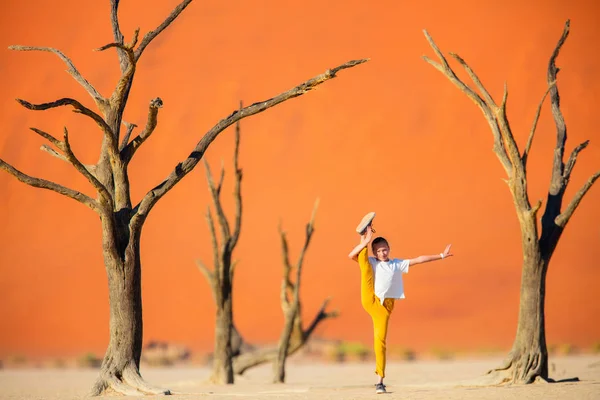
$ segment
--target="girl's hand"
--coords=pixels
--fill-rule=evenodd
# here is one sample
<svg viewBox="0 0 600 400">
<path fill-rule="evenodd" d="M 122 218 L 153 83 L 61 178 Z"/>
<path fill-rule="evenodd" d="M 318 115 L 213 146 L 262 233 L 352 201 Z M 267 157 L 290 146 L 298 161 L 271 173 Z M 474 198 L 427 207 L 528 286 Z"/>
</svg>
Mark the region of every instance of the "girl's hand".
<svg viewBox="0 0 600 400">
<path fill-rule="evenodd" d="M 450 243 L 445 249 L 443 253 L 441 254 L 443 254 L 443 258 L 445 258 L 453 255 L 454 254 L 450 253 L 451 245 Z"/>
<path fill-rule="evenodd" d="M 367 227 L 365 233 L 361 235 L 361 244 L 365 245 L 369 243 L 370 242 L 372 238 L 373 232 L 371 225 L 370 225 L 368 226 Z"/>
</svg>

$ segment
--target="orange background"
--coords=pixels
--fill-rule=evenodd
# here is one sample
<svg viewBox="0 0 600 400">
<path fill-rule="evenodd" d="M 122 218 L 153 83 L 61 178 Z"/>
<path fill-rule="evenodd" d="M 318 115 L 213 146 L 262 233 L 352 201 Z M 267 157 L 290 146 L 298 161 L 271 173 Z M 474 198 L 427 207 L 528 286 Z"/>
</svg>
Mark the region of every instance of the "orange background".
<svg viewBox="0 0 600 400">
<path fill-rule="evenodd" d="M 568 17 L 573 28 L 558 60 L 562 107 L 569 131 L 567 151 L 588 138 L 592 142 L 581 155 L 566 196 L 567 200 L 600 165 L 599 66 L 600 16 L 595 1 L 483 1 L 376 2 L 352 1 L 336 2 L 214 1 L 194 1 L 173 25 L 145 50 L 124 118 L 143 127 L 149 100 L 159 95 L 164 102 L 156 132 L 137 154 L 130 170 L 134 202 L 165 177 L 211 126 L 234 110 L 241 99 L 247 104 L 268 98 L 347 60 L 370 56 L 371 62 L 341 73 L 315 91 L 242 122 L 243 229 L 235 257 L 240 260 L 235 281 L 235 323 L 250 342 L 261 343 L 277 340 L 282 322 L 279 298 L 281 267 L 277 226 L 280 220 L 289 234 L 292 256 L 297 256 L 315 197 L 321 197 L 314 239 L 306 259 L 302 295 L 307 323 L 327 295 L 342 316 L 321 326 L 320 336 L 371 343 L 371 321 L 359 304 L 359 272 L 345 256 L 358 241 L 353 229 L 366 211 L 377 211 L 376 230 L 390 240 L 393 257 L 408 257 L 436 253 L 452 242 L 455 258 L 413 268 L 405 280 L 407 296 L 392 318 L 389 342 L 424 351 L 439 347 L 463 350 L 510 347 L 516 330 L 521 260 L 519 228 L 503 171 L 492 150 L 492 135 L 480 111 L 439 73 L 421 59 L 422 54 L 434 56 L 421 31 L 426 27 L 443 51 L 456 51 L 470 63 L 498 101 L 504 81 L 509 82 L 509 117 L 519 144 L 523 147 L 537 104 L 545 89 L 547 62 Z M 0 356 L 19 354 L 35 356 L 74 355 L 90 350 L 102 355 L 108 341 L 107 281 L 103 266 L 98 218 L 91 210 L 55 193 L 25 186 L 6 173 L 0 173 L 0 222 Z M 28 174 L 50 179 L 92 194 L 87 182 L 68 165 L 38 150 L 44 140 L 26 129 L 32 125 L 59 136 L 63 125 L 70 129 L 74 150 L 86 164 L 97 161 L 100 131 L 84 117 L 64 109 L 33 113 L 19 106 L 14 97 L 42 103 L 70 95 L 93 107 L 91 99 L 65 71 L 63 63 L 53 54 L 9 51 L 10 44 L 53 46 L 67 53 L 87 79 L 108 96 L 119 74 L 115 51 L 99 53 L 90 50 L 112 41 L 108 1 L 9 1 L 4 4 L 0 27 L 0 130 L 0 156 Z M 200 352 L 212 346 L 214 308 L 207 283 L 194 264 L 196 257 L 211 262 L 210 241 L 203 214 L 209 202 L 203 168 L 201 164 L 153 209 L 142 235 L 145 340 L 158 339 L 183 343 Z M 600 249 L 600 188 L 595 185 L 570 222 L 552 260 L 547 278 L 547 342 L 589 346 L 600 339 L 598 288 Z M 549 179 L 555 131 L 547 102 L 529 160 L 530 199 L 544 198 Z M 127 41 L 138 25 L 142 34 L 158 25 L 179 1 L 148 2 L 123 0 L 119 19 Z M 207 154 L 215 169 L 223 158 L 231 179 L 232 129 L 227 130 L 212 145 Z M 224 189 L 225 205 L 232 211 L 230 179 Z"/>
</svg>

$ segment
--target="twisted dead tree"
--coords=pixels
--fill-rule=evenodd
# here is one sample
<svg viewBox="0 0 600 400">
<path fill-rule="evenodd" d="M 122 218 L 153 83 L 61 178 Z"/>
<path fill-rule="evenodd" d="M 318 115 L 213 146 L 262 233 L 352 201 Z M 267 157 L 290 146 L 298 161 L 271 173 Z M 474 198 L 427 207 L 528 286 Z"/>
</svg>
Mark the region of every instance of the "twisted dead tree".
<svg viewBox="0 0 600 400">
<path fill-rule="evenodd" d="M 294 267 L 289 262 L 287 237 L 280 227 L 283 263 L 283 277 L 281 291 L 281 304 L 284 315 L 284 325 L 278 346 L 261 348 L 250 351 L 243 351 L 234 358 L 233 366 L 236 374 L 242 374 L 251 368 L 269 362 L 274 362 L 274 382 L 284 382 L 285 376 L 285 362 L 288 356 L 292 355 L 306 344 L 318 325 L 324 320 L 337 317 L 339 315 L 337 311 L 326 312 L 329 300 L 325 300 L 308 327 L 304 330 L 301 314 L 301 301 L 299 294 L 301 273 L 304 257 L 314 230 L 314 220 L 318 204 L 316 202 L 310 222 L 306 228 L 306 238 L 298 260 Z M 292 274 L 295 270 L 295 281 L 292 280 Z"/>
<path fill-rule="evenodd" d="M 110 320 L 110 339 L 98 378 L 92 389 L 92 395 L 114 392 L 129 395 L 152 394 L 169 394 L 169 390 L 152 386 L 141 377 L 139 370 L 143 333 L 141 283 L 140 241 L 142 229 L 149 213 L 160 199 L 195 168 L 208 147 L 223 130 L 242 119 L 264 111 L 285 101 L 302 95 L 335 76 L 341 70 L 361 64 L 368 60 L 354 60 L 338 66 L 270 99 L 256 103 L 236 111 L 219 121 L 203 135 L 188 157 L 177 164 L 165 179 L 145 194 L 139 203 L 133 204 L 131 199 L 128 166 L 141 145 L 152 135 L 157 126 L 159 109 L 164 105 L 159 97 L 150 102 L 145 128 L 130 141 L 135 125 L 124 121 L 123 116 L 140 58 L 149 44 L 174 21 L 192 0 L 183 0 L 157 28 L 145 34 L 139 42 L 139 29 L 135 30 L 130 41 L 126 42 L 119 26 L 118 12 L 119 0 L 110 0 L 112 32 L 114 41 L 97 49 L 101 51 L 113 48 L 117 51 L 121 74 L 114 90 L 109 97 L 104 97 L 77 69 L 69 58 L 59 50 L 48 47 L 13 46 L 9 49 L 20 51 L 41 51 L 53 53 L 67 65 L 67 71 L 86 91 L 93 99 L 98 111 L 91 110 L 75 99 L 65 98 L 42 104 L 35 104 L 19 99 L 21 105 L 31 110 L 46 110 L 59 107 L 71 107 L 74 111 L 94 121 L 102 133 L 102 140 L 98 162 L 94 165 L 84 165 L 73 152 L 69 143 L 69 133 L 66 126 L 61 140 L 38 128 L 30 128 L 56 148 L 44 146 L 43 150 L 72 165 L 93 187 L 98 195 L 94 198 L 57 183 L 28 175 L 0 159 L 0 167 L 24 183 L 34 187 L 50 190 L 80 202 L 98 214 L 102 229 L 102 247 L 109 288 Z M 126 126 L 126 132 L 121 132 L 121 125 Z"/>
<path fill-rule="evenodd" d="M 234 383 L 233 358 L 240 353 L 241 349 L 245 345 L 243 339 L 235 327 L 233 321 L 232 295 L 233 291 L 233 280 L 236 263 L 231 259 L 240 234 L 242 215 L 242 202 L 241 191 L 242 171 L 239 167 L 238 162 L 240 139 L 240 124 L 238 120 L 235 130 L 235 143 L 233 160 L 235 177 L 234 187 L 235 217 L 234 228 L 232 232 L 223 208 L 220 197 L 225 171 L 224 166 L 221 167 L 219 182 L 215 184 L 208 162 L 204 159 L 207 181 L 221 233 L 220 246 L 217 237 L 213 216 L 209 205 L 206 214 L 206 218 L 210 231 L 213 254 L 213 269 L 211 270 L 200 260 L 195 261 L 209 283 L 216 306 L 215 341 L 212 372 L 210 380 L 215 383 L 224 384 Z"/>
<path fill-rule="evenodd" d="M 274 375 L 273 383 L 283 383 L 285 380 L 285 366 L 287 357 L 298 349 L 305 343 L 308 338 L 307 332 L 302 329 L 300 293 L 301 276 L 304 258 L 314 231 L 314 222 L 318 205 L 318 199 L 315 203 L 311 218 L 306 227 L 306 234 L 305 241 L 295 266 L 290 264 L 287 238 L 285 232 L 279 227 L 282 248 L 283 276 L 281 291 L 281 304 L 285 322 L 279 341 L 277 356 L 273 365 Z M 328 301 L 326 300 L 317 316 L 316 323 L 327 318 L 337 316 L 337 312 L 329 313 L 323 313 Z M 295 280 L 292 279 L 292 274 L 295 268 Z M 314 325 L 310 326 L 314 329 Z"/>
<path fill-rule="evenodd" d="M 585 141 L 574 148 L 565 164 L 564 156 L 567 133 L 565 122 L 560 107 L 560 99 L 556 81 L 558 70 L 556 60 L 569 32 L 570 22 L 567 21 L 562 34 L 550 58 L 547 74 L 547 89 L 538 106 L 524 150 L 520 151 L 509 123 L 506 110 L 508 91 L 505 84 L 502 100 L 499 106 L 470 66 L 457 54 L 449 53 L 464 69 L 476 87 L 469 87 L 457 76 L 426 30 L 425 35 L 440 62 L 424 57 L 426 61 L 442 73 L 480 108 L 492 131 L 494 142 L 493 150 L 504 168 L 508 177 L 506 181 L 513 199 L 521 230 L 523 259 L 518 326 L 512 349 L 502 366 L 489 372 L 481 382 L 488 384 L 515 383 L 529 383 L 548 380 L 548 358 L 545 334 L 544 308 L 546 275 L 550 260 L 567 224 L 583 198 L 600 175 L 600 170 L 591 176 L 562 210 L 564 195 L 579 153 L 587 146 L 589 141 Z M 551 178 L 544 213 L 541 219 L 541 233 L 537 232 L 537 214 L 543 204 L 541 199 L 532 206 L 528 198 L 526 166 L 544 100 L 550 94 L 551 109 L 556 128 L 556 140 Z"/>
</svg>

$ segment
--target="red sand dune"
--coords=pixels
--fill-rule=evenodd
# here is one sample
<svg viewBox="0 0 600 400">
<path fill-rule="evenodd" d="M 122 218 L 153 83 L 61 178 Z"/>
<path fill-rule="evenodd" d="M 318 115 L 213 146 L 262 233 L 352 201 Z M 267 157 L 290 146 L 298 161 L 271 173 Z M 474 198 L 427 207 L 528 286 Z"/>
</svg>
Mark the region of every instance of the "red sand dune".
<svg viewBox="0 0 600 400">
<path fill-rule="evenodd" d="M 588 138 L 592 142 L 579 158 L 567 199 L 600 167 L 598 44 L 600 37 L 600 13 L 594 1 L 497 2 L 463 1 L 459 5 L 439 0 L 413 3 L 389 1 L 371 5 L 364 1 L 326 2 L 310 0 L 296 3 L 265 1 L 196 1 L 144 53 L 125 116 L 128 121 L 144 126 L 149 100 L 159 95 L 164 102 L 156 132 L 137 154 L 130 171 L 134 201 L 163 179 L 214 123 L 234 110 L 240 100 L 248 103 L 265 99 L 349 59 L 371 57 L 371 62 L 343 73 L 317 90 L 242 122 L 241 164 L 244 169 L 244 227 L 235 257 L 240 260 L 235 282 L 235 314 L 238 327 L 251 342 L 268 342 L 278 338 L 282 320 L 278 299 L 281 270 L 277 225 L 281 220 L 296 256 L 316 196 L 321 198 L 314 240 L 306 259 L 303 288 L 304 310 L 307 321 L 328 295 L 342 316 L 322 326 L 320 336 L 371 342 L 371 322 L 359 305 L 359 272 L 345 256 L 358 240 L 353 228 L 366 211 L 377 210 L 376 229 L 391 240 L 393 256 L 406 257 L 439 252 L 451 242 L 456 256 L 443 262 L 414 267 L 406 279 L 407 298 L 394 312 L 389 342 L 421 350 L 442 347 L 453 349 L 509 348 L 516 328 L 521 260 L 518 224 L 502 168 L 492 152 L 492 135 L 479 109 L 420 57 L 433 54 L 421 31 L 426 28 L 444 51 L 456 51 L 469 62 L 496 98 L 501 97 L 503 83 L 508 81 L 510 122 L 522 147 L 544 88 L 547 62 L 568 17 L 573 30 L 558 59 L 561 100 L 569 131 L 567 151 Z M 108 340 L 107 284 L 102 262 L 99 219 L 90 210 L 55 193 L 27 187 L 5 173 L 0 173 L 0 320 L 0 355 L 52 356 L 104 350 Z M 91 194 L 91 188 L 70 166 L 37 150 L 43 141 L 26 128 L 34 126 L 57 134 L 67 124 L 76 153 L 87 163 L 96 162 L 100 132 L 83 117 L 65 109 L 34 113 L 17 105 L 15 97 L 42 103 L 71 95 L 92 106 L 90 98 L 66 72 L 58 57 L 45 53 L 18 53 L 6 49 L 11 44 L 54 46 L 69 55 L 85 76 L 106 96 L 119 76 L 115 53 L 90 51 L 111 41 L 108 1 L 8 1 L 3 7 L 0 28 L 0 100 L 0 156 L 27 173 L 54 180 Z M 209 234 L 203 217 L 209 200 L 201 165 L 154 208 L 142 237 L 145 340 L 158 339 L 185 343 L 195 350 L 211 349 L 214 305 L 207 284 L 193 262 L 196 258 L 211 261 Z M 595 185 L 567 227 L 550 266 L 547 291 L 547 336 L 549 344 L 568 343 L 586 347 L 600 339 L 598 284 L 600 276 L 600 187 Z M 532 202 L 544 197 L 549 179 L 555 131 L 549 109 L 545 104 L 528 169 Z M 120 26 L 128 39 L 138 25 L 144 33 L 158 25 L 179 1 L 146 2 L 122 1 Z M 232 130 L 225 131 L 212 145 L 207 156 L 214 165 L 224 158 L 231 178 Z"/>
</svg>

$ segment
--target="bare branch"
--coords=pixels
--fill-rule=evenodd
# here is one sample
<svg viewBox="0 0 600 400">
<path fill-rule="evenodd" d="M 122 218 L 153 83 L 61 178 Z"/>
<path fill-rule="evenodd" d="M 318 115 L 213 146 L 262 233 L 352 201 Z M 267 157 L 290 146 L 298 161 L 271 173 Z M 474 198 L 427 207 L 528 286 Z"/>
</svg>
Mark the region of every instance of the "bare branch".
<svg viewBox="0 0 600 400">
<path fill-rule="evenodd" d="M 53 144 L 58 148 L 62 150 L 63 146 L 63 143 L 46 132 L 36 128 L 32 127 L 31 126 L 30 130 L 45 138 Z M 62 154 L 59 153 L 47 145 L 43 145 L 39 148 L 53 156 L 62 160 L 66 162 L 70 162 L 70 160 Z M 86 169 L 91 172 L 94 170 L 95 166 L 85 165 Z"/>
<path fill-rule="evenodd" d="M 530 211 L 533 216 L 534 216 L 534 221 L 536 217 L 535 217 L 537 213 L 541 207 L 542 203 L 542 201 L 540 198 L 538 201 Z"/>
<path fill-rule="evenodd" d="M 501 106 L 500 106 L 504 113 L 505 115 L 506 113 L 506 108 L 508 93 L 508 86 L 506 81 L 504 84 L 503 98 L 502 99 Z"/>
<path fill-rule="evenodd" d="M 192 0 L 185 0 L 177 6 L 163 22 L 162 24 L 158 26 L 155 30 L 149 32 L 143 37 L 142 41 L 139 46 L 135 51 L 135 61 L 137 62 L 148 44 L 165 29 L 173 22 L 186 7 L 190 4 Z"/>
<path fill-rule="evenodd" d="M 115 42 L 122 43 L 124 39 L 121 31 L 119 25 L 118 16 L 118 12 L 119 0 L 111 0 L 111 22 L 113 30 L 113 35 Z"/>
<path fill-rule="evenodd" d="M 240 121 L 236 122 L 235 133 L 234 162 L 235 179 L 234 188 L 235 210 L 235 227 L 230 242 L 230 252 L 235 247 L 238 241 L 241 229 L 242 211 L 241 183 L 243 175 L 238 163 L 240 142 Z M 240 110 L 243 106 L 242 101 L 240 103 Z"/>
<path fill-rule="evenodd" d="M 505 83 L 502 103 L 502 107 L 498 107 L 494 100 L 470 66 L 458 55 L 454 53 L 449 54 L 458 61 L 465 70 L 478 89 L 482 94 L 489 109 L 495 116 L 495 120 L 492 125 L 496 126 L 500 125 L 500 131 L 506 151 L 513 167 L 519 166 L 521 160 L 517 145 L 510 129 L 508 121 L 506 117 L 506 104 L 508 93 L 507 85 Z"/>
<path fill-rule="evenodd" d="M 221 167 L 219 177 L 219 181 L 215 189 L 218 195 L 220 196 L 221 191 L 224 180 L 225 174 L 225 168 L 223 160 L 221 160 Z"/>
<path fill-rule="evenodd" d="M 206 278 L 208 282 L 211 286 L 214 286 L 214 279 L 213 272 L 209 270 L 205 264 L 200 260 L 195 260 L 197 266 Z"/>
<path fill-rule="evenodd" d="M 98 51 L 103 51 L 110 48 L 116 48 L 123 52 L 127 57 L 128 63 L 119 80 L 110 98 L 110 103 L 118 110 L 120 116 L 125 106 L 125 98 L 129 92 L 136 67 L 136 61 L 133 48 L 131 44 L 114 43 L 110 43 L 95 50 Z M 137 36 L 139 28 L 134 35 L 133 42 L 137 42 Z"/>
<path fill-rule="evenodd" d="M 123 122 L 123 123 L 126 127 L 127 130 L 123 138 L 119 147 L 119 151 L 122 152 L 123 150 L 128 144 L 132 131 L 138 126 L 135 124 L 124 121 Z"/>
<path fill-rule="evenodd" d="M 300 270 L 301 270 L 306 251 L 308 248 L 311 239 L 314 232 L 314 223 L 316 215 L 320 200 L 317 198 L 315 202 L 310 220 L 306 227 L 306 231 L 305 242 L 298 259 L 297 264 L 298 272 L 298 276 L 300 276 Z M 295 285 L 299 286 L 299 281 L 297 281 Z"/>
<path fill-rule="evenodd" d="M 590 140 L 586 140 L 580 144 L 572 151 L 565 167 L 563 175 L 565 187 L 567 185 L 571 175 L 573 169 L 576 163 L 577 157 L 580 152 L 588 146 Z"/>
<path fill-rule="evenodd" d="M 281 285 L 280 298 L 282 307 L 285 314 L 290 306 L 291 301 L 288 297 L 288 289 L 294 288 L 290 279 L 291 265 L 289 261 L 289 248 L 287 240 L 286 233 L 282 229 L 280 223 L 279 229 L 282 251 L 283 274 L 282 287 Z"/>
<path fill-rule="evenodd" d="M 49 141 L 53 144 L 58 147 L 60 147 L 61 142 L 53 136 L 50 134 L 37 128 L 31 127 L 30 126 L 30 130 L 31 130 Z"/>
<path fill-rule="evenodd" d="M 563 184 L 563 170 L 564 166 L 563 162 L 564 148 L 567 136 L 567 129 L 565 123 L 564 118 L 560 109 L 560 98 L 556 82 L 559 69 L 555 66 L 556 58 L 558 57 L 560 50 L 569 34 L 570 25 L 570 21 L 567 20 L 562 34 L 550 58 L 548 67 L 547 80 L 549 86 L 554 83 L 550 89 L 550 97 L 552 114 L 554 119 L 557 133 L 556 145 L 555 147 L 553 167 L 550 190 L 552 195 L 558 194 L 561 190 Z"/>
<path fill-rule="evenodd" d="M 484 115 L 492 131 L 494 139 L 494 151 L 502 164 L 508 176 L 511 176 L 513 167 L 506 151 L 499 125 L 496 120 L 495 116 L 490 107 L 476 92 L 458 78 L 448 63 L 446 59 L 426 30 L 424 30 L 424 35 L 437 56 L 440 60 L 441 64 L 435 62 L 426 56 L 423 56 L 423 59 L 445 75 L 449 80 L 472 100 L 480 109 Z"/>
<path fill-rule="evenodd" d="M 91 209 L 98 212 L 99 208 L 95 200 L 86 195 L 72 189 L 63 186 L 53 182 L 38 178 L 33 177 L 23 173 L 1 159 L 0 160 L 0 168 L 6 171 L 17 178 L 20 181 L 33 187 L 47 189 L 73 199 L 85 205 Z"/>
<path fill-rule="evenodd" d="M 525 149 L 522 156 L 522 162 L 525 167 L 527 160 L 529 154 L 533 139 L 534 135 L 541 112 L 544 101 L 551 89 L 556 83 L 556 81 L 550 83 L 543 96 L 537 108 L 533 123 L 527 142 Z"/>
<path fill-rule="evenodd" d="M 204 158 L 205 171 L 210 193 L 218 220 L 220 226 L 221 232 L 222 243 L 227 243 L 230 239 L 230 230 L 229 225 L 220 201 L 220 183 L 218 187 L 216 187 L 214 182 L 210 168 L 208 162 Z"/>
<path fill-rule="evenodd" d="M 234 260 L 231 262 L 230 269 L 230 277 L 229 275 L 230 281 L 233 281 L 233 277 L 237 266 L 238 264 L 238 260 Z"/>
<path fill-rule="evenodd" d="M 491 109 L 492 106 L 497 107 L 496 103 L 491 96 L 478 77 L 469 65 L 457 54 L 452 52 L 448 54 L 450 54 L 454 59 L 458 61 L 465 70 L 478 89 L 482 94 L 485 101 Z"/>
<path fill-rule="evenodd" d="M 203 156 L 207 148 L 224 129 L 242 119 L 266 110 L 290 99 L 303 95 L 321 84 L 337 76 L 336 73 L 343 69 L 350 68 L 368 61 L 367 59 L 350 61 L 335 68 L 331 69 L 277 96 L 265 101 L 256 103 L 236 111 L 226 118 L 220 121 L 204 135 L 187 159 L 177 165 L 167 178 L 160 184 L 149 191 L 135 208 L 136 214 L 135 219 L 140 218 L 145 219 L 147 215 L 159 199 L 167 193 L 185 176 L 192 171 Z"/>
<path fill-rule="evenodd" d="M 122 159 L 127 163 L 130 162 L 136 151 L 154 131 L 158 122 L 157 118 L 159 109 L 162 108 L 163 104 L 162 100 L 158 97 L 150 101 L 148 115 L 146 125 L 143 131 L 128 144 L 126 144 L 121 152 Z M 126 135 L 127 141 L 132 129 L 128 127 L 128 131 Z M 122 144 L 126 142 L 124 137 Z"/>
<path fill-rule="evenodd" d="M 24 107 L 31 110 L 40 111 L 46 110 L 63 106 L 71 106 L 75 109 L 73 111 L 87 116 L 94 120 L 101 129 L 105 135 L 114 140 L 112 131 L 101 116 L 83 105 L 76 100 L 69 98 L 63 98 L 53 102 L 38 104 L 33 104 L 21 99 L 16 99 L 16 101 Z"/>
<path fill-rule="evenodd" d="M 64 127 L 64 140 L 61 144 L 59 148 L 64 151 L 66 157 L 69 162 L 85 177 L 105 200 L 108 204 L 112 205 L 112 198 L 105 186 L 99 182 L 97 178 L 93 175 L 90 172 L 80 161 L 74 154 L 70 146 L 68 135 L 68 131 L 66 127 Z"/>
<path fill-rule="evenodd" d="M 57 152 L 53 149 L 47 145 L 43 145 L 39 148 L 42 150 L 57 158 L 61 159 L 62 161 L 69 162 L 67 158 L 63 155 Z"/>
<path fill-rule="evenodd" d="M 128 47 L 133 49 L 137 43 L 138 41 L 140 29 L 138 26 L 134 32 L 132 39 L 130 43 L 128 43 Z"/>
<path fill-rule="evenodd" d="M 118 16 L 118 12 L 119 0 L 111 0 L 111 20 L 113 32 L 113 36 L 116 43 L 124 44 L 124 38 L 119 26 Z M 127 56 L 124 51 L 119 49 L 118 51 L 118 55 L 120 63 L 121 72 L 123 73 L 127 68 Z"/>
<path fill-rule="evenodd" d="M 103 103 L 107 100 L 102 97 L 102 96 L 80 73 L 76 68 L 70 59 L 60 51 L 56 49 L 47 47 L 23 46 L 18 45 L 10 46 L 9 45 L 9 49 L 19 51 L 38 51 L 51 52 L 57 55 L 68 67 L 67 71 L 90 95 L 97 103 Z"/>
<path fill-rule="evenodd" d="M 327 319 L 331 318 L 335 318 L 339 316 L 339 311 L 326 312 L 326 309 L 331 298 L 327 298 L 323 303 L 320 309 L 307 329 L 303 333 L 304 339 L 307 340 L 315 330 L 319 323 Z"/>
<path fill-rule="evenodd" d="M 221 276 L 221 268 L 220 257 L 217 240 L 214 223 L 211 212 L 210 207 L 207 207 L 206 219 L 208 225 L 211 238 L 211 242 L 213 253 L 213 265 L 214 269 L 213 276 L 217 284 L 220 284 Z"/>
<path fill-rule="evenodd" d="M 598 171 L 588 179 L 581 189 L 576 193 L 571 201 L 565 210 L 561 214 L 556 217 L 555 222 L 560 227 L 564 228 L 573 214 L 577 208 L 579 204 L 588 191 L 593 185 L 600 176 L 600 171 Z"/>
</svg>

